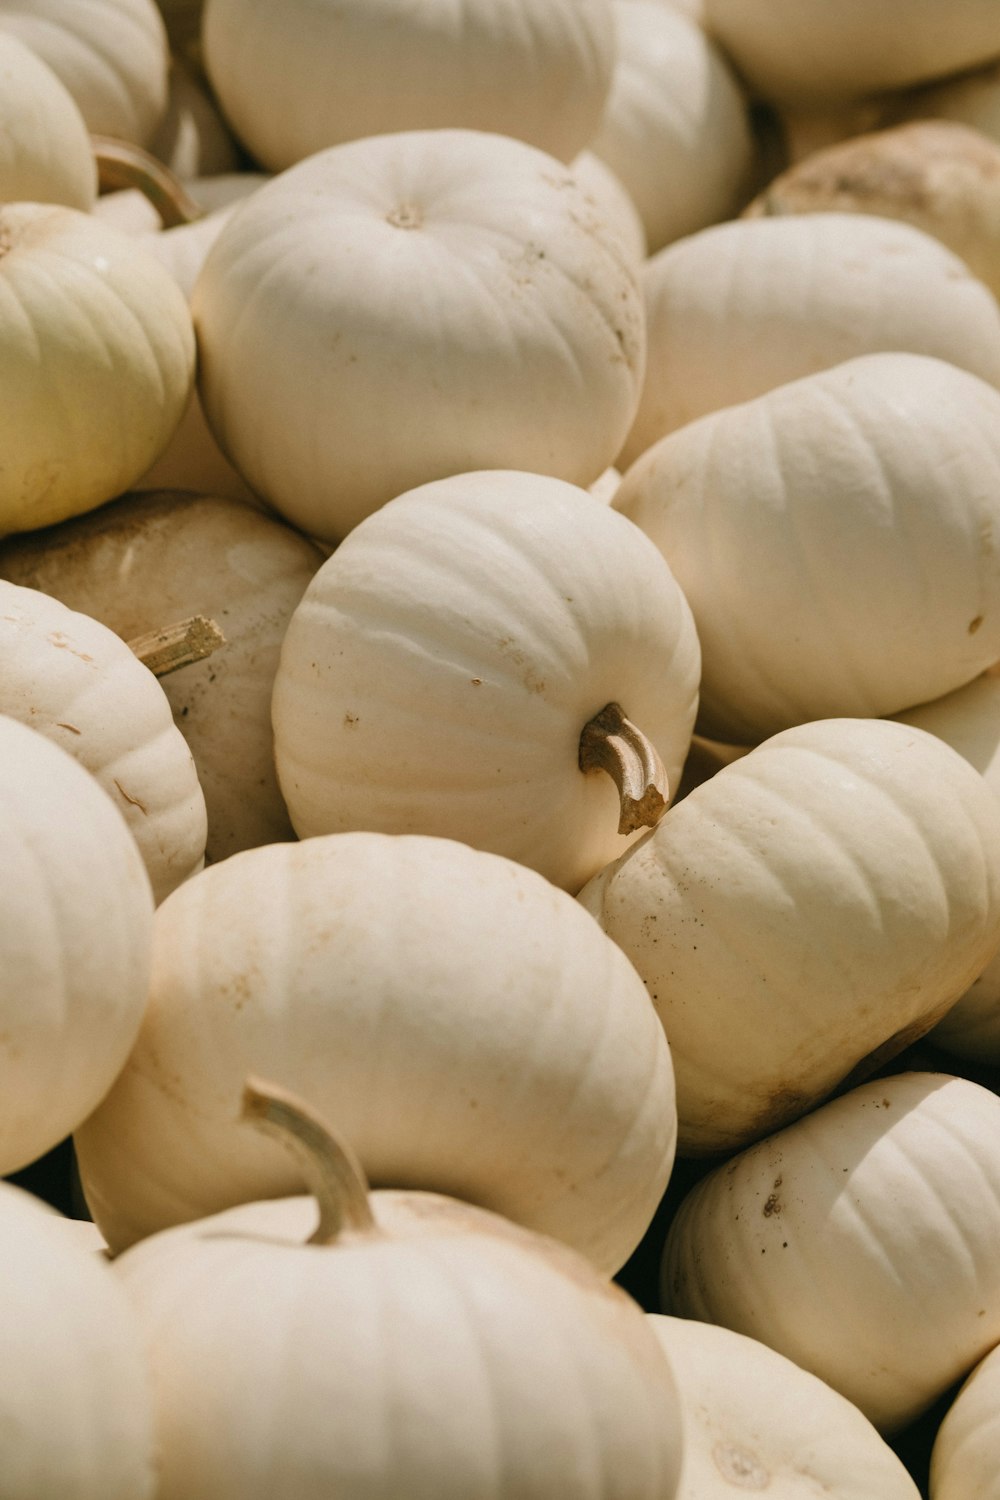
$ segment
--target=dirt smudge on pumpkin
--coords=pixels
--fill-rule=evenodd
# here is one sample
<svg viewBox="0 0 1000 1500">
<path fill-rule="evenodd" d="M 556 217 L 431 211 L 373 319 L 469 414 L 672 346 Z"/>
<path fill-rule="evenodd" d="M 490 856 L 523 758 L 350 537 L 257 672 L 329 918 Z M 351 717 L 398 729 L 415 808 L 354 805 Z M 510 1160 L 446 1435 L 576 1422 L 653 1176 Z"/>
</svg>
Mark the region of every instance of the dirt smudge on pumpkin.
<svg viewBox="0 0 1000 1500">
<path fill-rule="evenodd" d="M 114 778 L 114 784 L 125 801 L 139 809 L 144 815 L 148 815 L 148 808 L 140 799 L 128 792 L 116 778 Z"/>
</svg>

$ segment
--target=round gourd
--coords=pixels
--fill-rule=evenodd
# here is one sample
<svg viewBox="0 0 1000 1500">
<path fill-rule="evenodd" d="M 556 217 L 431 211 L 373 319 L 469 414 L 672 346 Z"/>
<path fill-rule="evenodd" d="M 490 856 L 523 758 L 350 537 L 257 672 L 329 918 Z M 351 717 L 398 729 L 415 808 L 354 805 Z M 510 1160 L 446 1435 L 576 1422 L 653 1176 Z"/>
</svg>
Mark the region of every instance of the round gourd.
<svg viewBox="0 0 1000 1500">
<path fill-rule="evenodd" d="M 860 1086 L 744 1151 L 702 1179 L 683 1201 L 668 1234 L 663 1261 L 662 1295 L 665 1312 L 721 1324 L 762 1341 L 841 1391 L 884 1433 L 905 1427 L 975 1365 L 1000 1339 L 1000 1268 L 995 1251 L 1000 1222 L 1000 1098 L 978 1084 L 941 1074 L 907 1073 Z"/>
<path fill-rule="evenodd" d="M 518 468 L 588 485 L 612 462 L 635 413 L 644 363 L 644 324 L 635 263 L 618 230 L 556 159 L 520 141 L 466 130 L 409 132 L 356 141 L 318 153 L 259 189 L 226 224 L 208 256 L 191 298 L 201 355 L 199 383 L 206 414 L 221 447 L 254 490 L 309 535 L 333 542 L 386 501 L 423 481 L 481 468 Z"/>
<path fill-rule="evenodd" d="M 97 780 L 126 821 L 139 849 L 157 902 L 203 865 L 207 825 L 205 803 L 189 748 L 173 721 L 169 703 L 160 685 L 125 642 L 106 627 L 38 591 L 0 581 L 0 712 L 39 730 L 77 759 Z"/>
<path fill-rule="evenodd" d="M 184 296 L 170 276 L 128 236 L 75 209 L 29 203 L 0 205 L 0 287 L 4 292 L 0 317 L 0 443 L 4 456 L 0 482 L 0 534 L 45 526 L 100 505 L 127 488 L 162 452 L 180 421 L 194 383 L 195 345 L 191 318 Z"/>
<path fill-rule="evenodd" d="M 940 357 L 1000 387 L 1000 309 L 991 292 L 954 253 L 916 226 L 871 215 L 825 213 L 732 221 L 709 228 L 665 248 L 647 261 L 642 272 L 647 314 L 647 369 L 638 413 L 618 464 L 628 466 L 659 437 L 707 413 L 748 400 L 778 386 L 872 351 L 907 351 Z"/>
<path fill-rule="evenodd" d="M 742 1493 L 762 1493 L 776 1500 L 874 1500 L 919 1500 L 918 1488 L 890 1447 L 858 1409 L 829 1386 L 756 1339 L 698 1320 L 650 1314 L 649 1321 L 668 1359 L 678 1386 L 683 1433 L 682 1473 L 676 1500 L 735 1500 Z"/>
<path fill-rule="evenodd" d="M 870 354 L 776 388 L 747 403 L 715 411 L 658 441 L 628 470 L 613 503 L 658 545 L 691 605 L 703 651 L 699 729 L 712 738 L 751 744 L 807 718 L 893 714 L 967 683 L 1000 656 L 1000 477 L 1000 390 L 948 362 L 914 353 Z"/>
<path fill-rule="evenodd" d="M 283 0 L 279 10 L 266 0 L 207 0 L 202 31 L 204 61 L 214 90 L 238 135 L 259 163 L 278 171 L 330 145 L 391 132 L 458 127 L 523 139 L 566 161 L 586 146 L 597 125 L 609 84 L 616 49 L 611 0 L 509 0 L 499 7 L 490 0 L 434 0 L 415 6 L 407 0 Z"/>
<path fill-rule="evenodd" d="M 0 1183 L 0 1323 L 8 1375 L 0 1384 L 0 1429 L 3 1433 L 3 1500 L 34 1500 L 55 1495 L 64 1500 L 152 1500 L 157 1487 L 151 1395 L 139 1324 L 114 1273 L 92 1252 L 68 1238 L 68 1223 L 30 1194 L 9 1183 Z"/>
<path fill-rule="evenodd" d="M 76 101 L 90 131 L 146 145 L 167 107 L 169 51 L 164 23 L 154 0 L 0 0 L 0 29 L 17 37 L 50 66 Z"/>
<path fill-rule="evenodd" d="M 747 100 L 725 57 L 695 21 L 664 0 L 613 0 L 619 47 L 609 98 L 589 149 L 613 169 L 633 198 L 641 214 L 650 254 L 675 240 L 735 214 L 749 189 L 755 153 Z"/>
<path fill-rule="evenodd" d="M 5 1105 L 0 1120 L 0 1174 L 19 1170 L 52 1148 L 80 1123 L 106 1093 L 134 1043 L 145 1007 L 150 966 L 153 899 L 141 857 L 123 818 L 92 776 L 58 745 L 16 720 L 0 714 L 0 844 L 5 852 L 0 873 L 0 972 L 4 977 L 0 1008 L 0 1082 Z"/>
<path fill-rule="evenodd" d="M 88 211 L 96 200 L 97 172 L 88 129 L 73 98 L 48 66 L 17 38 L 0 31 L 0 195 L 4 201 L 26 200 L 58 203 Z"/>
<path fill-rule="evenodd" d="M 98 620 L 128 640 L 173 621 L 203 614 L 218 623 L 227 643 L 215 655 L 171 673 L 161 684 L 195 760 L 208 811 L 207 859 L 217 861 L 240 849 L 294 836 L 274 772 L 270 703 L 280 644 L 290 616 L 323 554 L 284 524 L 236 500 L 172 491 L 126 496 L 78 520 L 0 543 L 0 576 L 49 594 Z"/>
<path fill-rule="evenodd" d="M 666 1361 L 638 1306 L 565 1248 L 467 1204 L 427 1193 L 376 1192 L 370 1195 L 355 1166 L 309 1115 L 296 1108 L 291 1123 L 307 1144 L 306 1171 L 320 1202 L 300 1197 L 250 1205 L 148 1238 L 113 1263 L 144 1329 L 151 1370 L 161 1455 L 158 1500 L 271 1500 L 308 1500 L 361 1494 L 374 1500 L 546 1500 L 557 1494 L 599 1500 L 674 1500 L 680 1456 L 676 1390 Z M 251 1107 L 289 1127 L 290 1113 L 280 1094 L 255 1090 Z"/>
<path fill-rule="evenodd" d="M 977 1365 L 959 1390 L 946 1412 L 935 1437 L 930 1460 L 930 1500 L 996 1500 L 1000 1493 L 1000 1432 L 997 1415 L 1000 1404 L 1000 1348 L 994 1348 Z"/>
<path fill-rule="evenodd" d="M 1000 940 L 1000 803 L 963 758 L 929 734 L 884 720 L 818 721 L 775 736 L 717 773 L 669 810 L 652 834 L 586 885 L 579 898 L 642 974 L 670 1041 L 677 1082 L 680 1150 L 693 1154 L 732 1150 L 803 1113 L 854 1072 L 868 1071 L 929 1030 L 992 957 Z"/>
<path fill-rule="evenodd" d="M 401 496 L 361 524 L 321 567 L 289 622 L 276 675 L 272 708 L 278 778 L 299 837 L 358 828 L 449 837 L 517 859 L 572 892 L 624 847 L 623 835 L 654 819 L 676 788 L 696 708 L 700 653 L 688 606 L 662 558 L 636 527 L 577 487 L 543 476 L 494 471 L 444 479 Z M 658 806 L 621 825 L 622 808 L 611 777 L 581 758 L 583 731 L 611 704 L 644 733 L 666 770 Z"/>
<path fill-rule="evenodd" d="M 155 1230 L 239 1203 L 296 1190 L 287 1156 L 239 1127 L 229 1106 L 245 1072 L 266 1067 L 339 1125 L 377 1186 L 429 1188 L 475 1201 L 573 1245 L 609 1274 L 623 1264 L 647 1228 L 672 1169 L 676 1124 L 670 1056 L 640 980 L 619 951 L 570 898 L 521 866 L 450 841 L 358 833 L 246 851 L 204 871 L 157 909 L 150 1005 L 133 1053 L 110 1093 L 76 1138 L 81 1177 L 91 1212 L 116 1250 Z"/>
</svg>

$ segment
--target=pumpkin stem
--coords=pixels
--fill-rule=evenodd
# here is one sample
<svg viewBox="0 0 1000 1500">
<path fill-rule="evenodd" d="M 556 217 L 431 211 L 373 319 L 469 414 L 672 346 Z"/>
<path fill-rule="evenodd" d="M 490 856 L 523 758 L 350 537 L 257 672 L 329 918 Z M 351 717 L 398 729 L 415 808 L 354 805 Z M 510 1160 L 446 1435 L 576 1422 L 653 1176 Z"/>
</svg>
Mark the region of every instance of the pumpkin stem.
<svg viewBox="0 0 1000 1500">
<path fill-rule="evenodd" d="M 191 223 L 203 217 L 205 211 L 192 199 L 175 173 L 150 153 L 133 143 L 102 135 L 91 135 L 91 142 L 98 169 L 98 186 L 101 193 L 128 188 L 139 189 L 159 213 L 164 229 Z"/>
<path fill-rule="evenodd" d="M 368 1196 L 369 1188 L 362 1166 L 346 1143 L 337 1138 L 305 1101 L 269 1082 L 249 1077 L 244 1086 L 241 1117 L 282 1142 L 296 1154 L 306 1182 L 319 1204 L 320 1216 L 317 1227 L 307 1243 L 321 1245 L 334 1243 L 345 1229 L 370 1234 L 377 1231 Z"/>
<path fill-rule="evenodd" d="M 192 616 L 161 629 L 148 632 L 129 640 L 128 645 L 133 652 L 154 675 L 160 678 L 205 658 L 225 643 L 225 636 L 214 621 L 203 616 Z"/>
<path fill-rule="evenodd" d="M 656 749 L 643 733 L 626 717 L 620 705 L 613 702 L 608 704 L 585 725 L 580 737 L 579 764 L 582 771 L 604 770 L 612 777 L 620 795 L 620 818 L 618 832 L 625 835 L 644 827 L 654 827 L 667 808 L 668 788 L 666 771 Z"/>
</svg>

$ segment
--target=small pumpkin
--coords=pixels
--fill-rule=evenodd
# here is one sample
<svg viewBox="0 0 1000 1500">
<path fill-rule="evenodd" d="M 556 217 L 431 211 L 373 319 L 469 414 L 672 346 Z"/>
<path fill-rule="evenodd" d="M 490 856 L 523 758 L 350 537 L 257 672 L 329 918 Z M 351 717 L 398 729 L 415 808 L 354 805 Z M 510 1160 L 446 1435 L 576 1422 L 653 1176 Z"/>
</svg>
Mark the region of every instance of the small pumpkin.
<svg viewBox="0 0 1000 1500">
<path fill-rule="evenodd" d="M 3 99 L 0 108 L 0 196 L 7 201 L 27 200 L 59 203 L 85 211 L 93 206 L 97 190 L 97 173 L 89 132 L 75 101 L 52 70 L 22 42 L 0 30 L 0 81 Z"/>
<path fill-rule="evenodd" d="M 1000 1347 L 995 1347 L 978 1363 L 964 1382 L 947 1409 L 935 1436 L 930 1459 L 930 1500 L 996 1500 L 1000 1493 L 1000 1445 L 998 1441 L 996 1413 L 1000 1396 Z"/>
</svg>

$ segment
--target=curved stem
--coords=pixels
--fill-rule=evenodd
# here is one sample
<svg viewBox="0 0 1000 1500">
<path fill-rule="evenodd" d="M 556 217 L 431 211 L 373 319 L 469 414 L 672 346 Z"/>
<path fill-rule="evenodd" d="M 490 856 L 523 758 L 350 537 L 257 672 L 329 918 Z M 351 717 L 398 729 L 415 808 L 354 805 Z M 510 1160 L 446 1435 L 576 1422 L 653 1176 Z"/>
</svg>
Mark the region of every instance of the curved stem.
<svg viewBox="0 0 1000 1500">
<path fill-rule="evenodd" d="M 225 643 L 225 637 L 215 621 L 203 616 L 193 616 L 158 630 L 151 631 L 129 640 L 127 644 L 143 664 L 159 678 L 207 657 Z"/>
<path fill-rule="evenodd" d="M 580 737 L 579 762 L 581 771 L 603 770 L 611 776 L 618 790 L 620 799 L 619 834 L 629 834 L 643 827 L 654 827 L 666 809 L 669 795 L 666 771 L 655 747 L 625 715 L 619 704 L 613 702 L 608 704 L 585 725 Z"/>
<path fill-rule="evenodd" d="M 378 1232 L 368 1198 L 369 1188 L 361 1165 L 348 1146 L 335 1136 L 308 1104 L 276 1085 L 249 1077 L 244 1087 L 241 1117 L 282 1142 L 295 1154 L 307 1185 L 319 1204 L 320 1220 L 308 1243 L 323 1245 L 333 1243 L 345 1229 L 369 1234 Z"/>
<path fill-rule="evenodd" d="M 137 189 L 145 195 L 159 214 L 164 228 L 192 223 L 204 216 L 204 210 L 192 199 L 175 173 L 147 151 L 131 143 L 111 137 L 92 134 L 91 142 L 97 164 L 99 189 L 101 193 L 129 188 Z"/>
</svg>

